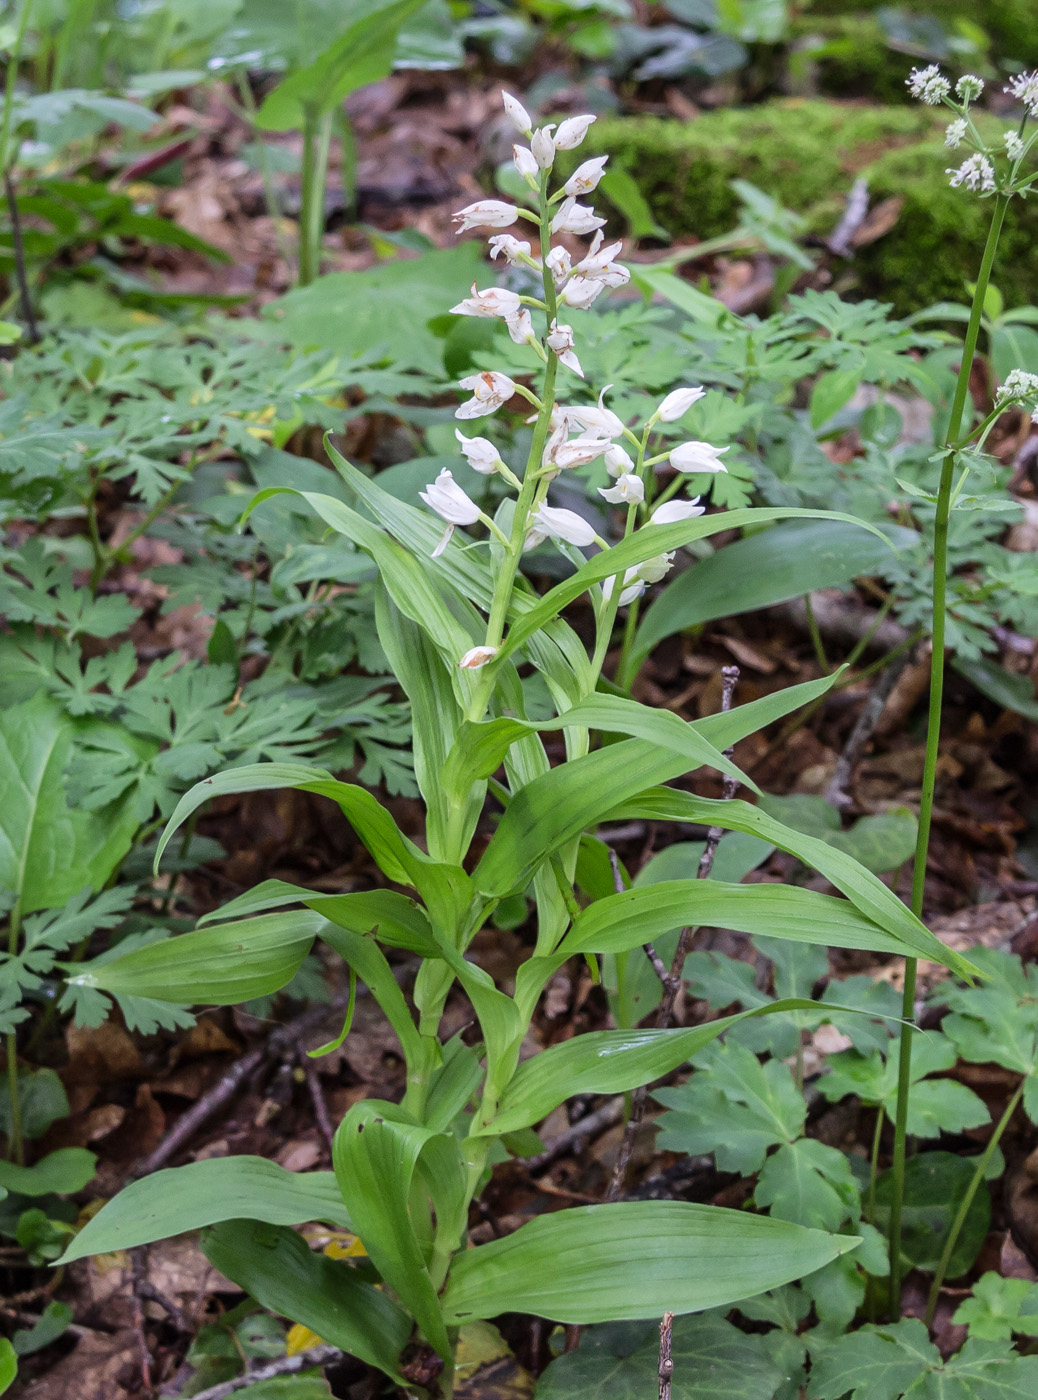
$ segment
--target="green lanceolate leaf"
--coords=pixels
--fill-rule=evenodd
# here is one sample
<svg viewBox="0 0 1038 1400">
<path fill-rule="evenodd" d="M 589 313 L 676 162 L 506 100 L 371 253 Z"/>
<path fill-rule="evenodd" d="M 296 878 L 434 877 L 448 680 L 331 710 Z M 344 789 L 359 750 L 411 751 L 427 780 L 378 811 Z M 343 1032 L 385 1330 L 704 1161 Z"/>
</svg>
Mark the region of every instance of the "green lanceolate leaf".
<svg viewBox="0 0 1038 1400">
<path fill-rule="evenodd" d="M 185 1004 L 232 1005 L 280 991 L 294 977 L 323 925 L 321 916 L 309 910 L 289 910 L 208 927 L 149 945 L 108 961 L 99 960 L 75 972 L 68 978 L 70 985 L 97 988 L 103 991 Z"/>
<path fill-rule="evenodd" d="M 521 1064 L 504 1091 L 497 1114 L 479 1130 L 490 1133 L 507 1133 L 538 1122 L 564 1100 L 578 1094 L 613 1094 L 636 1088 L 668 1073 L 701 1050 L 726 1030 L 745 1019 L 776 1011 L 780 1013 L 811 1008 L 815 1004 L 800 999 L 774 1003 L 695 1027 L 672 1030 L 649 1029 L 590 1032 L 552 1046 Z"/>
<path fill-rule="evenodd" d="M 717 927 L 818 945 L 854 948 L 904 955 L 911 952 L 911 946 L 884 930 L 847 901 L 793 886 L 770 884 L 743 885 L 692 879 L 667 881 L 639 887 L 594 902 L 576 918 L 556 953 L 617 953 L 633 948 L 681 926 Z"/>
<path fill-rule="evenodd" d="M 129 1185 L 103 1207 L 72 1240 L 61 1263 L 95 1254 L 125 1250 L 242 1216 L 275 1225 L 292 1225 L 318 1221 L 346 1230 L 353 1228 L 332 1172 L 295 1173 L 257 1156 L 241 1156 L 208 1159 L 157 1172 Z"/>
<path fill-rule="evenodd" d="M 291 1229 L 244 1219 L 230 1220 L 212 1227 L 203 1236 L 201 1248 L 212 1264 L 265 1307 L 313 1330 L 325 1341 L 381 1369 L 400 1384 L 404 1383 L 398 1372 L 399 1356 L 411 1330 L 411 1319 L 384 1292 L 364 1280 L 348 1262 L 332 1259 L 311 1251 L 304 1239 Z"/>
<path fill-rule="evenodd" d="M 632 1202 L 567 1210 L 535 1219 L 511 1235 L 455 1257 L 443 1302 L 445 1320 L 451 1326 L 512 1311 L 530 1313 L 560 1322 L 577 1324 L 659 1317 L 665 1311 L 685 1313 L 726 1305 L 811 1273 L 859 1244 L 856 1237 L 837 1236 L 717 1207 L 675 1202 Z"/>
<path fill-rule="evenodd" d="M 891 547 L 904 548 L 919 540 L 916 531 L 895 527 L 885 532 L 888 538 L 877 538 L 859 527 L 835 520 L 789 520 L 731 543 L 678 575 L 647 610 L 636 635 L 635 652 L 640 658 L 673 633 L 720 618 L 763 608 L 825 588 L 840 587 L 858 576 L 873 574 L 891 562 Z"/>
<path fill-rule="evenodd" d="M 755 733 L 795 710 L 808 704 L 830 690 L 843 673 L 844 668 L 840 667 L 827 676 L 781 690 L 726 711 L 721 711 L 694 721 L 694 727 L 718 749 L 725 750 L 750 734 Z"/>
<path fill-rule="evenodd" d="M 437 1292 L 450 1255 L 457 1247 L 466 1224 L 465 1171 L 455 1137 L 413 1123 L 394 1105 L 365 1100 L 353 1106 L 336 1133 L 332 1152 L 336 1176 L 356 1230 L 376 1268 L 413 1315 L 430 1343 L 445 1359 L 451 1352 Z M 428 1211 L 424 1220 L 415 1193 L 416 1176 L 435 1210 L 435 1235 Z"/>
<path fill-rule="evenodd" d="M 422 1062 L 423 1052 L 420 1034 L 414 1024 L 407 1003 L 385 956 L 374 940 L 350 928 L 326 925 L 321 936 L 344 960 L 351 969 L 369 989 L 397 1034 L 407 1065 L 413 1069 Z"/>
<path fill-rule="evenodd" d="M 631 817 L 695 822 L 706 826 L 715 825 L 757 836 L 807 863 L 843 892 L 861 913 L 914 950 L 916 955 L 942 964 L 964 977 L 972 980 L 978 969 L 935 937 L 877 877 L 842 852 L 820 840 L 795 831 L 744 802 L 701 798 L 675 789 L 656 788 L 600 814 L 602 819 L 616 820 Z"/>
<path fill-rule="evenodd" d="M 14 1382 L 17 1377 L 18 1369 L 18 1359 L 10 1339 L 4 1338 L 0 1340 L 0 1394 L 4 1394 Z"/>
</svg>

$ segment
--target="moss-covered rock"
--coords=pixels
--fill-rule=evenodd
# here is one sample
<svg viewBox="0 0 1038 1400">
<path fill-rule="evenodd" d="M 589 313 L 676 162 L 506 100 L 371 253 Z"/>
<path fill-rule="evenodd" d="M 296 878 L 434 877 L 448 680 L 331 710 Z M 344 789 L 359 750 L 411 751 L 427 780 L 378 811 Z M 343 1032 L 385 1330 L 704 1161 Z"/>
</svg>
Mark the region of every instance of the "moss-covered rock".
<svg viewBox="0 0 1038 1400">
<path fill-rule="evenodd" d="M 974 274 L 990 209 L 989 202 L 949 186 L 945 171 L 954 159 L 942 142 L 947 115 L 942 109 L 844 105 L 819 100 L 785 99 L 743 109 L 725 109 L 703 115 L 690 123 L 642 117 L 598 121 L 577 153 L 567 153 L 565 171 L 591 154 L 606 154 L 635 178 L 658 221 L 675 236 L 712 237 L 730 230 L 738 218 L 738 201 L 729 184 L 735 178 L 747 179 L 806 217 L 814 232 L 830 233 L 845 209 L 845 197 L 858 175 L 868 180 L 873 201 L 899 195 L 906 203 L 892 231 L 859 252 L 848 267 L 861 293 L 891 301 L 904 313 L 941 298 L 962 298 L 964 280 Z M 1038 199 L 1011 205 L 996 277 L 1011 303 L 1038 301 Z"/>
</svg>

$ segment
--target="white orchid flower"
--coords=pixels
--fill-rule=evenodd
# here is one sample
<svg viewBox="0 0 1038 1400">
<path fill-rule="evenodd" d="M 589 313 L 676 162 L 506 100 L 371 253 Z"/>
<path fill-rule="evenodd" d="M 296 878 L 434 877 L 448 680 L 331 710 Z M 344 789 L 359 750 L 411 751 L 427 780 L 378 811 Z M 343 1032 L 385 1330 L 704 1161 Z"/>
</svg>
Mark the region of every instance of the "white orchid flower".
<svg viewBox="0 0 1038 1400">
<path fill-rule="evenodd" d="M 572 276 L 560 293 L 560 301 L 564 304 L 578 310 L 588 309 L 606 289 L 607 284 L 601 279 L 590 279 L 580 276 Z"/>
<path fill-rule="evenodd" d="M 568 251 L 560 245 L 551 249 L 544 261 L 552 276 L 556 289 L 560 288 L 570 275 L 572 268 L 572 258 Z"/>
<path fill-rule="evenodd" d="M 575 197 L 584 195 L 594 190 L 602 179 L 609 156 L 602 156 L 587 160 L 578 167 L 563 186 L 564 195 Z"/>
<path fill-rule="evenodd" d="M 531 250 L 531 244 L 527 241 L 520 240 L 509 234 L 493 235 L 488 241 L 491 260 L 495 260 L 501 254 L 507 263 L 515 265 L 521 262 L 523 257 L 529 257 Z"/>
<path fill-rule="evenodd" d="M 465 653 L 458 663 L 460 669 L 478 669 L 490 662 L 498 653 L 500 648 L 496 647 L 483 645 L 474 647 Z"/>
<path fill-rule="evenodd" d="M 480 474 L 488 475 L 497 472 L 502 464 L 497 448 L 487 439 L 479 436 L 471 438 L 465 436 L 459 429 L 455 429 L 455 436 L 469 466 Z"/>
<path fill-rule="evenodd" d="M 604 225 L 605 219 L 597 216 L 591 206 L 580 205 L 575 198 L 569 197 L 563 201 L 552 222 L 552 231 L 556 233 L 563 232 L 578 234 L 592 233 Z"/>
<path fill-rule="evenodd" d="M 517 314 L 520 308 L 520 298 L 518 294 L 505 288 L 491 288 L 479 291 L 473 281 L 470 296 L 450 308 L 451 314 L 483 318 L 505 318 Z"/>
<path fill-rule="evenodd" d="M 515 168 L 518 173 L 532 188 L 537 189 L 539 168 L 532 152 L 529 148 L 515 144 L 513 148 L 513 159 Z"/>
<path fill-rule="evenodd" d="M 432 553 L 433 558 L 439 557 L 446 548 L 456 526 L 472 524 L 482 518 L 482 512 L 462 488 L 455 483 L 451 471 L 443 469 L 434 481 L 428 485 L 425 491 L 419 493 L 422 500 L 444 520 L 448 526 Z"/>
<path fill-rule="evenodd" d="M 705 513 L 706 507 L 698 504 L 700 498 L 696 497 L 688 501 L 676 500 L 667 501 L 656 508 L 651 514 L 650 523 L 658 525 L 664 525 L 699 516 Z"/>
<path fill-rule="evenodd" d="M 574 351 L 574 340 L 572 327 L 552 320 L 550 332 L 546 338 L 546 343 L 549 349 L 555 353 L 560 363 L 564 365 L 582 378 L 584 377 L 579 361 Z"/>
<path fill-rule="evenodd" d="M 717 448 L 708 443 L 697 441 L 689 441 L 674 448 L 669 455 L 670 465 L 678 471 L 689 473 L 699 472 L 726 473 L 728 468 L 718 460 L 720 455 L 731 448 Z"/>
<path fill-rule="evenodd" d="M 536 338 L 532 320 L 529 310 L 524 307 L 519 307 L 515 313 L 506 317 L 506 326 L 513 342 L 520 345 L 532 343 Z"/>
<path fill-rule="evenodd" d="M 607 471 L 611 477 L 618 478 L 623 474 L 635 472 L 635 465 L 631 457 L 621 445 L 611 444 L 603 455 L 603 459 Z"/>
<path fill-rule="evenodd" d="M 567 418 L 578 423 L 583 427 L 604 437 L 611 439 L 621 436 L 624 430 L 624 425 L 621 419 L 604 405 L 604 396 L 613 385 L 606 385 L 600 393 L 597 407 L 585 405 L 564 406 L 561 411 Z"/>
<path fill-rule="evenodd" d="M 622 607 L 628 605 L 644 594 L 646 584 L 637 577 L 638 572 L 636 568 L 628 569 L 624 577 L 624 585 L 619 597 L 617 606 Z M 616 581 L 614 576 L 603 580 L 601 585 L 603 597 L 607 600 L 612 597 Z"/>
<path fill-rule="evenodd" d="M 515 384 L 509 377 L 500 372 L 485 371 L 459 380 L 460 388 L 472 390 L 472 397 L 455 409 L 455 417 L 461 419 L 470 419 L 491 414 L 504 405 L 515 394 Z"/>
<path fill-rule="evenodd" d="M 706 392 L 704 388 L 698 386 L 694 387 L 689 386 L 673 390 L 664 399 L 660 404 L 654 417 L 659 421 L 668 422 L 676 421 L 682 417 L 692 405 L 704 397 Z"/>
<path fill-rule="evenodd" d="M 579 547 L 585 547 L 596 541 L 596 532 L 590 523 L 573 511 L 562 508 L 553 508 L 541 503 L 533 514 L 532 521 L 535 530 L 543 536 L 558 539 Z"/>
<path fill-rule="evenodd" d="M 599 488 L 599 493 L 608 503 L 628 506 L 640 504 L 644 499 L 644 485 L 640 477 L 631 473 L 622 473 L 618 477 L 614 486 L 607 488 Z"/>
<path fill-rule="evenodd" d="M 550 133 L 556 125 L 553 123 L 534 132 L 531 139 L 531 151 L 540 170 L 550 170 L 555 158 L 555 144 Z"/>
<path fill-rule="evenodd" d="M 532 119 L 523 105 L 513 96 L 506 92 L 502 92 L 502 101 L 507 116 L 519 134 L 529 137 L 532 129 Z"/>
<path fill-rule="evenodd" d="M 548 461 L 561 470 L 565 470 L 586 465 L 604 453 L 610 444 L 604 439 L 593 437 L 579 437 L 566 442 L 561 442 L 554 447 Z"/>
<path fill-rule="evenodd" d="M 595 234 L 588 252 L 575 268 L 576 274 L 591 280 L 599 280 L 610 286 L 618 286 L 626 284 L 630 277 L 629 270 L 615 262 L 615 258 L 622 250 L 622 241 L 617 241 L 603 247 L 603 234 L 599 229 Z"/>
<path fill-rule="evenodd" d="M 643 562 L 634 569 L 638 576 L 645 584 L 653 584 L 662 580 L 672 567 L 675 555 L 675 551 L 669 551 L 661 554 Z M 668 523 L 658 520 L 654 523 Z"/>
<path fill-rule="evenodd" d="M 458 232 L 460 233 L 472 228 L 486 227 L 505 228 L 514 224 L 519 216 L 517 206 L 500 201 L 486 199 L 478 201 L 465 207 L 452 217 L 459 225 Z"/>
<path fill-rule="evenodd" d="M 554 143 L 557 149 L 568 150 L 576 148 L 583 140 L 590 126 L 597 118 L 593 115 L 581 115 L 565 119 L 559 126 L 555 134 Z"/>
</svg>

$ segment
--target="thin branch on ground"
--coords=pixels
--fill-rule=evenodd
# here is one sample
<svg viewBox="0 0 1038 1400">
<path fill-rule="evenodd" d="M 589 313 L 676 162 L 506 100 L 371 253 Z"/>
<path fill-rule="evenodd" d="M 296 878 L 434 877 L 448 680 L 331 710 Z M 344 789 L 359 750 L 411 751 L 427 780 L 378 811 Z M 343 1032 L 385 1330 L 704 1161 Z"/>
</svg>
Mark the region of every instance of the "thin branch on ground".
<svg viewBox="0 0 1038 1400">
<path fill-rule="evenodd" d="M 597 1109 L 571 1125 L 550 1142 L 540 1154 L 527 1158 L 519 1159 L 519 1164 L 531 1172 L 536 1172 L 571 1150 L 577 1151 L 586 1142 L 620 1121 L 623 1115 L 623 1098 L 617 1097 L 608 1100 Z"/>
<path fill-rule="evenodd" d="M 842 810 L 852 805 L 853 801 L 849 791 L 855 768 L 879 721 L 887 701 L 907 663 L 909 652 L 904 652 L 885 669 L 868 696 L 839 757 L 832 777 L 824 793 L 825 801 Z"/>
<path fill-rule="evenodd" d="M 284 1356 L 233 1379 L 216 1385 L 196 1394 L 192 1400 L 225 1400 L 229 1397 L 263 1382 L 326 1366 L 341 1359 L 344 1354 L 340 1349 L 325 1343 L 291 1356 Z M 163 1396 L 171 1400 L 184 1394 L 183 1389 L 176 1391 L 164 1391 Z"/>
<path fill-rule="evenodd" d="M 671 1384 L 673 1372 L 672 1347 L 672 1332 L 674 1316 L 673 1312 L 665 1312 L 661 1318 L 658 1371 L 658 1400 L 671 1400 Z"/>
</svg>

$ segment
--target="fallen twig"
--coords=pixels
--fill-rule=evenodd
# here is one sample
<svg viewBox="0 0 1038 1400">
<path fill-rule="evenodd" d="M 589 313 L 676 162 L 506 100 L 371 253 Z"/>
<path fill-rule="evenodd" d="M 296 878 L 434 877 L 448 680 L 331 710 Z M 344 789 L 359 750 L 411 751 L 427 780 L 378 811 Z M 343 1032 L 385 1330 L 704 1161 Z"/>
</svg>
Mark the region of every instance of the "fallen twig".
<svg viewBox="0 0 1038 1400">
<path fill-rule="evenodd" d="M 908 653 L 906 652 L 894 660 L 883 672 L 867 698 L 839 757 L 832 777 L 824 794 L 825 801 L 841 810 L 853 804 L 853 799 L 848 791 L 855 768 L 878 723 L 886 703 L 908 661 Z"/>
<path fill-rule="evenodd" d="M 342 1358 L 344 1353 L 336 1347 L 323 1344 L 291 1356 L 284 1356 L 233 1379 L 216 1385 L 196 1394 L 192 1400 L 222 1400 L 262 1382 L 328 1365 Z M 163 1391 L 163 1396 L 172 1399 L 184 1395 L 184 1390 Z"/>
<path fill-rule="evenodd" d="M 673 1372 L 672 1349 L 672 1332 L 674 1313 L 665 1311 L 660 1323 L 660 1337 L 658 1371 L 658 1400 L 671 1400 L 671 1383 Z"/>
<path fill-rule="evenodd" d="M 572 1124 L 549 1143 L 542 1152 L 532 1157 L 519 1159 L 519 1164 L 531 1172 L 537 1172 L 570 1150 L 598 1135 L 619 1121 L 623 1115 L 623 1098 L 617 1097 L 608 1100 L 597 1109 Z"/>
</svg>

